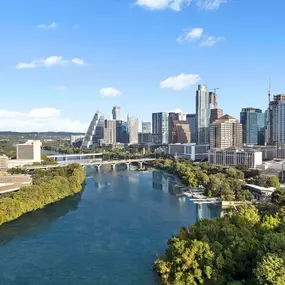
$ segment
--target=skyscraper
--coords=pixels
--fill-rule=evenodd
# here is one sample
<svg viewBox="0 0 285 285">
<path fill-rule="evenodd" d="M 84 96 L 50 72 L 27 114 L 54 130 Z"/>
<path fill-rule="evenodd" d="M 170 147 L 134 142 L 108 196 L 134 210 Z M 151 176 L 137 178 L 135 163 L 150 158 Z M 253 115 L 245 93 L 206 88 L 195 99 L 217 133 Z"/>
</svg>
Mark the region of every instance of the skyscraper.
<svg viewBox="0 0 285 285">
<path fill-rule="evenodd" d="M 210 124 L 212 123 L 223 116 L 223 111 L 222 109 L 214 108 L 215 109 L 211 109 L 210 112 Z"/>
<path fill-rule="evenodd" d="M 153 113 L 152 116 L 152 128 L 153 138 L 153 142 L 159 144 L 168 144 L 168 113 L 164 112 L 159 112 L 161 113 Z"/>
<path fill-rule="evenodd" d="M 218 105 L 218 101 L 217 94 L 214 92 L 209 92 L 209 99 L 210 109 L 217 109 Z"/>
<path fill-rule="evenodd" d="M 191 136 L 190 141 L 191 143 L 195 143 L 196 141 L 196 114 L 187 114 L 186 117 L 186 119 L 189 125 L 190 129 Z"/>
<path fill-rule="evenodd" d="M 174 127 L 174 123 L 175 121 L 179 121 L 179 113 L 171 112 L 168 115 L 168 142 L 169 144 L 174 143 L 175 140 L 174 135 L 175 137 Z"/>
<path fill-rule="evenodd" d="M 137 144 L 138 142 L 138 118 L 134 117 L 129 117 L 128 115 L 128 125 L 129 141 L 130 144 Z"/>
<path fill-rule="evenodd" d="M 124 121 L 120 120 L 116 120 L 116 142 L 119 143 L 127 143 L 129 142 L 128 127 L 128 123 Z"/>
<path fill-rule="evenodd" d="M 218 119 L 214 122 L 211 124 L 210 133 L 211 138 L 210 139 L 210 148 L 213 149 L 213 148 L 224 149 L 231 147 L 242 147 L 242 124 L 236 119 L 228 115 L 224 115 L 224 116 Z"/>
<path fill-rule="evenodd" d="M 144 134 L 151 133 L 151 122 L 142 121 L 142 133 Z"/>
<path fill-rule="evenodd" d="M 120 109 L 122 109 L 118 106 L 114 106 L 116 107 L 113 107 L 112 111 L 113 119 L 114 120 L 120 120 Z"/>
<path fill-rule="evenodd" d="M 104 125 L 105 127 L 104 118 L 104 114 L 97 110 L 93 118 L 85 135 L 85 137 L 82 143 L 82 148 L 89 148 L 89 147 L 94 145 L 96 146 L 100 144 L 100 142 L 104 137 Z"/>
<path fill-rule="evenodd" d="M 191 135 L 189 125 L 187 121 L 177 120 L 173 122 L 172 141 L 172 143 L 181 143 L 181 144 L 190 142 L 190 137 Z"/>
<path fill-rule="evenodd" d="M 264 143 L 264 115 L 260 109 L 252 108 L 242 108 L 240 115 L 240 121 L 243 126 L 243 142 L 244 144 L 253 145 L 263 145 Z"/>
<path fill-rule="evenodd" d="M 106 144 L 110 144 L 115 145 L 116 143 L 116 120 L 105 120 L 104 137 L 104 143 Z"/>
<path fill-rule="evenodd" d="M 208 144 L 209 142 L 209 138 L 210 116 L 210 103 L 208 89 L 207 85 L 198 85 L 198 89 L 196 92 L 196 143 L 200 145 L 201 144 Z"/>
</svg>

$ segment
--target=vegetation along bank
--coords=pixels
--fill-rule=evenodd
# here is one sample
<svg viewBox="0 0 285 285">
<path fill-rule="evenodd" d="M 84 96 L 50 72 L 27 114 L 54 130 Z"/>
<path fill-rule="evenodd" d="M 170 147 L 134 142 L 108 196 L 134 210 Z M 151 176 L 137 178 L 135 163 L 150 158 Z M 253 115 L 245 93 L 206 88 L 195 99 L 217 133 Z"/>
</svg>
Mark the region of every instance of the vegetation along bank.
<svg viewBox="0 0 285 285">
<path fill-rule="evenodd" d="M 0 225 L 18 218 L 19 217 L 24 214 L 44 207 L 47 205 L 82 191 L 82 184 L 85 180 L 86 176 L 84 169 L 78 164 L 73 164 L 65 167 L 45 170 L 37 170 L 33 175 L 33 185 L 21 188 L 19 191 L 4 197 L 0 198 Z"/>
</svg>

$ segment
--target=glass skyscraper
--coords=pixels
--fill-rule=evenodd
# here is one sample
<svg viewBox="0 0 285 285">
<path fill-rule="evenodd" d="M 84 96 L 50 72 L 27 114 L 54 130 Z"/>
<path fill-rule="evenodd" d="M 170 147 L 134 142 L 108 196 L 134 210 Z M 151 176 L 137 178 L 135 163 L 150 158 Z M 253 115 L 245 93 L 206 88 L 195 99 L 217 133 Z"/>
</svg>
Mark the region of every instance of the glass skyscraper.
<svg viewBox="0 0 285 285">
<path fill-rule="evenodd" d="M 166 112 L 162 112 L 158 113 L 153 113 L 152 116 L 152 128 L 153 138 L 153 142 L 159 144 L 168 144 L 168 113 Z"/>
<path fill-rule="evenodd" d="M 240 121 L 243 127 L 243 143 L 249 145 L 264 145 L 264 113 L 262 113 L 262 110 L 254 108 L 243 108 L 240 114 Z"/>
<path fill-rule="evenodd" d="M 211 106 L 210 105 L 209 94 L 207 85 L 198 85 L 198 89 L 196 92 L 196 143 L 199 144 L 209 144 L 210 126 L 210 110 Z"/>
<path fill-rule="evenodd" d="M 196 141 L 196 114 L 187 114 L 186 117 L 186 119 L 188 123 L 190 128 L 191 138 L 190 142 L 193 143 L 197 142 Z"/>
</svg>

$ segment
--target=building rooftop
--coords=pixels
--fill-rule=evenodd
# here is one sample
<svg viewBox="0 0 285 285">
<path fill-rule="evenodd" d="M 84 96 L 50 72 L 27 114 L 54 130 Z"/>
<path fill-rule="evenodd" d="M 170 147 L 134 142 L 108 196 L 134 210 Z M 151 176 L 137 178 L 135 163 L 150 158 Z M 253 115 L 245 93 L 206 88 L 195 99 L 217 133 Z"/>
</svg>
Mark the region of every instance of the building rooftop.
<svg viewBox="0 0 285 285">
<path fill-rule="evenodd" d="M 216 124 L 220 124 L 230 120 L 233 120 L 238 121 L 237 119 L 227 114 L 225 114 L 225 115 L 218 119 L 213 122 L 214 126 Z"/>
</svg>

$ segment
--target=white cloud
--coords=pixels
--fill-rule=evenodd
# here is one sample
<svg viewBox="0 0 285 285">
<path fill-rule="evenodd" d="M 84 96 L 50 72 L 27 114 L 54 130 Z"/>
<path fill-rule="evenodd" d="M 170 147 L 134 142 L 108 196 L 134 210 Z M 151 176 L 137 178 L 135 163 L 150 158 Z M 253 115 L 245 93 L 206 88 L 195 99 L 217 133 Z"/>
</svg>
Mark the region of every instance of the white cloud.
<svg viewBox="0 0 285 285">
<path fill-rule="evenodd" d="M 31 69 L 41 67 L 50 67 L 58 65 L 65 65 L 69 63 L 71 63 L 77 65 L 86 65 L 85 61 L 82 59 L 78 58 L 74 58 L 70 60 L 67 60 L 65 59 L 61 56 L 51 56 L 43 59 L 35 60 L 30 61 L 32 62 L 21 62 L 16 65 L 16 68 L 19 69 Z"/>
<path fill-rule="evenodd" d="M 121 95 L 121 92 L 118 90 L 112 87 L 107 87 L 109 88 L 101 88 L 100 90 L 100 94 L 105 97 L 112 97 Z"/>
<path fill-rule="evenodd" d="M 177 40 L 178 43 L 182 43 L 186 41 L 192 41 L 199 40 L 202 36 L 204 30 L 202 29 L 204 28 L 194 28 L 192 29 L 187 31 L 183 34 L 178 37 Z"/>
<path fill-rule="evenodd" d="M 171 9 L 175 11 L 180 11 L 183 5 L 191 5 L 189 4 L 193 1 L 191 0 L 137 0 L 136 3 L 137 5 L 153 10 L 158 10 Z"/>
<path fill-rule="evenodd" d="M 15 112 L 15 111 L 0 110 L 0 130 L 23 131 L 61 131 L 80 132 L 84 132 L 87 130 L 88 124 L 78 121 L 74 121 L 68 118 L 62 118 L 61 115 L 60 110 L 53 108 L 46 108 L 32 109 L 30 112 L 26 113 Z"/>
<path fill-rule="evenodd" d="M 182 73 L 182 74 L 172 77 L 170 77 L 160 83 L 160 88 L 167 88 L 175 90 L 182 90 L 190 86 L 191 85 L 197 84 L 197 82 L 201 79 L 199 74 L 186 74 Z"/>
<path fill-rule="evenodd" d="M 219 8 L 221 4 L 223 4 L 227 3 L 227 0 L 197 0 L 197 7 L 204 10 L 215 10 Z"/>
<path fill-rule="evenodd" d="M 225 39 L 222 37 L 217 37 L 209 36 L 205 38 L 200 42 L 200 46 L 203 47 L 210 47 L 214 46 L 217 43 Z"/>
<path fill-rule="evenodd" d="M 46 25 L 48 24 L 41 24 L 36 27 L 39 29 L 56 29 L 58 27 L 57 23 L 53 22 L 53 23 Z"/>
</svg>

